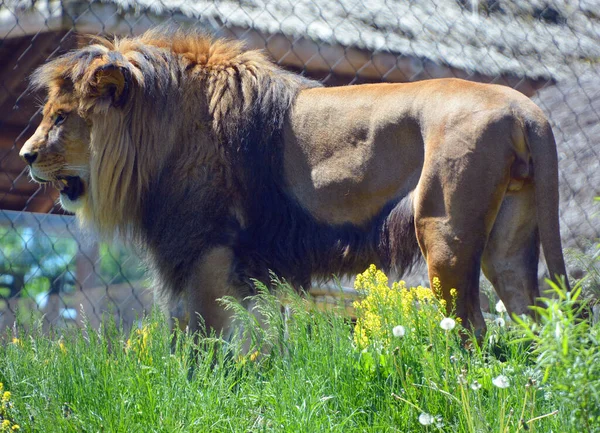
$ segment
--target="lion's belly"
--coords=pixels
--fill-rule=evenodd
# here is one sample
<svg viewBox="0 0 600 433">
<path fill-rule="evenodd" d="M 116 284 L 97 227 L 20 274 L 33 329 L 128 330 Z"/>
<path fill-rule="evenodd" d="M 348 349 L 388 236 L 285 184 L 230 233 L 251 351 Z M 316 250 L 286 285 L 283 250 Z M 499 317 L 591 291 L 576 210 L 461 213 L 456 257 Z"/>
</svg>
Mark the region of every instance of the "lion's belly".
<svg viewBox="0 0 600 433">
<path fill-rule="evenodd" d="M 339 224 L 350 223 L 356 225 L 363 225 L 379 214 L 387 203 L 400 199 L 416 187 L 423 164 L 423 141 L 403 125 L 388 123 L 375 128 L 370 125 L 363 128 L 357 126 L 329 135 L 324 139 L 316 134 L 303 133 L 286 139 L 285 147 L 284 174 L 289 192 L 299 203 L 318 220 L 331 224 Z"/>
<path fill-rule="evenodd" d="M 332 224 L 339 224 L 350 223 L 356 225 L 362 225 L 377 216 L 386 204 L 396 200 L 409 192 L 408 185 L 400 179 L 388 179 L 379 172 L 371 173 L 367 171 L 353 170 L 352 165 L 330 167 L 327 163 L 311 170 L 310 175 L 311 182 L 301 183 L 296 183 L 291 186 L 291 192 L 298 202 L 318 220 Z"/>
</svg>

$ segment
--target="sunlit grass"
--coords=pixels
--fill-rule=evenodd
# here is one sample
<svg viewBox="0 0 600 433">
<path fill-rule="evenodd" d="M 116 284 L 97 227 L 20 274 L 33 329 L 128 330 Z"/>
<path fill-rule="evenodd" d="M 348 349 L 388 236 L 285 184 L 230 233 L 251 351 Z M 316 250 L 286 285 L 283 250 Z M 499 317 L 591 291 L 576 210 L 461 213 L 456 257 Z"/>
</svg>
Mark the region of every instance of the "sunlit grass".
<svg viewBox="0 0 600 433">
<path fill-rule="evenodd" d="M 255 314 L 248 314 L 229 301 L 244 332 L 228 343 L 215 338 L 196 340 L 178 333 L 175 350 L 164 319 L 157 313 L 143 321 L 143 325 L 126 336 L 108 320 L 102 329 L 72 330 L 63 335 L 49 335 L 37 330 L 7 334 L 0 352 L 0 381 L 10 394 L 0 413 L 3 419 L 25 432 L 330 432 L 438 432 L 600 432 L 600 350 L 598 345 L 600 326 L 578 321 L 575 309 L 580 305 L 570 294 L 547 301 L 547 306 L 539 311 L 541 319 L 537 326 L 527 322 L 516 324 L 503 315 L 503 322 L 490 321 L 488 333 L 480 342 L 462 337 L 462 326 L 446 314 L 443 304 L 425 288 L 410 293 L 402 286 L 389 288 L 383 275 L 372 268 L 358 279 L 365 303 L 356 305 L 358 322 L 351 322 L 343 307 L 323 312 L 276 280 L 276 297 L 259 285 Z M 269 325 L 261 328 L 257 316 Z"/>
</svg>

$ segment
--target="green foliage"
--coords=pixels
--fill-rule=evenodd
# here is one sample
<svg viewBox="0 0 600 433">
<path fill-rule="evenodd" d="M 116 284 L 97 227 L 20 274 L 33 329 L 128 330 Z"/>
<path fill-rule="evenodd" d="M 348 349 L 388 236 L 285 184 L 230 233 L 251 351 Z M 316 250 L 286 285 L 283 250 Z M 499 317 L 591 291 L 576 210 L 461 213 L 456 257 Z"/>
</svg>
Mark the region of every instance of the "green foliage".
<svg viewBox="0 0 600 433">
<path fill-rule="evenodd" d="M 172 338 L 161 314 L 153 314 L 127 336 L 108 319 L 102 329 L 72 329 L 62 336 L 47 335 L 36 328 L 23 335 L 6 335 L 7 343 L 0 346 L 0 380 L 11 393 L 11 421 L 27 432 L 203 432 L 270 432 L 405 432 L 409 431 L 476 432 L 598 432 L 591 418 L 598 401 L 598 325 L 583 325 L 566 308 L 570 301 L 558 299 L 558 305 L 540 310 L 541 325 L 523 324 L 514 329 L 492 322 L 482 344 L 466 337 L 461 325 L 440 327 L 442 311 L 434 301 L 405 310 L 386 310 L 390 316 L 380 322 L 388 331 L 370 339 L 366 345 L 358 344 L 354 337 L 355 325 L 345 313 L 344 306 L 321 312 L 310 299 L 299 297 L 284 283 L 274 280 L 275 296 L 259 283 L 257 295 L 249 300 L 250 312 L 231 299 L 223 301 L 234 312 L 240 332 L 229 339 L 197 338 L 177 332 Z M 556 323 L 561 323 L 560 339 L 556 338 Z M 404 334 L 393 328 L 405 324 Z M 387 309 L 387 305 L 370 304 L 375 308 Z"/>
<path fill-rule="evenodd" d="M 63 279 L 62 284 L 74 284 L 72 271 L 68 266 L 77 252 L 77 245 L 75 240 L 51 237 L 28 228 L 22 229 L 16 229 L 0 228 L 0 287 L 4 288 L 3 292 L 7 297 L 18 294 L 34 298 L 39 295 L 48 292 L 54 282 L 61 278 Z"/>
<path fill-rule="evenodd" d="M 145 269 L 141 264 L 139 259 L 131 250 L 120 244 L 116 244 L 110 245 L 106 243 L 99 244 L 99 260 L 98 273 L 101 279 L 108 284 L 118 284 L 134 282 L 143 279 L 145 275 Z"/>
<path fill-rule="evenodd" d="M 20 430 L 20 426 L 13 421 L 12 410 L 13 405 L 11 401 L 11 392 L 4 389 L 4 384 L 0 381 L 0 397 L 1 395 L 0 404 L 0 433 L 11 432 L 16 432 Z"/>
<path fill-rule="evenodd" d="M 34 298 L 52 292 L 72 293 L 77 287 L 75 258 L 81 247 L 75 239 L 49 236 L 41 230 L 34 231 L 31 227 L 18 229 L 0 228 L 0 294 L 4 297 L 20 296 Z M 117 284 L 141 280 L 145 274 L 138 258 L 122 245 L 110 246 L 105 243 L 99 245 L 98 262 L 93 265 L 101 284 Z"/>
<path fill-rule="evenodd" d="M 584 276 L 578 282 L 582 289 L 583 295 L 588 298 L 591 297 L 600 300 L 600 244 L 595 246 L 590 242 L 588 246 L 588 253 L 585 253 L 579 250 L 573 249 L 567 250 L 565 255 L 569 263 L 567 265 L 580 269 L 584 272 Z"/>
<path fill-rule="evenodd" d="M 534 308 L 540 320 L 536 323 L 522 319 L 517 319 L 521 328 L 525 333 L 525 338 L 533 343 L 532 355 L 536 357 L 536 369 L 543 373 L 543 380 L 556 395 L 556 400 L 560 401 L 566 412 L 563 416 L 568 416 L 570 424 L 579 427 L 579 431 L 592 432 L 600 432 L 600 324 L 592 325 L 589 319 L 589 306 L 587 301 L 580 299 L 581 287 L 577 286 L 571 292 L 549 281 L 554 296 L 540 299 L 542 305 Z"/>
</svg>

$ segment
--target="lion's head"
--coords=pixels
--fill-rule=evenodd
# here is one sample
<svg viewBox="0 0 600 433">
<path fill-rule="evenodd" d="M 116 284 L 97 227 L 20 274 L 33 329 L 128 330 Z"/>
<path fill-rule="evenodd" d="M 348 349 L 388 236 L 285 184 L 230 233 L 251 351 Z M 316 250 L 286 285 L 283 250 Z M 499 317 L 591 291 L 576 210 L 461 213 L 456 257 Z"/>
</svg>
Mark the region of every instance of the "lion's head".
<svg viewBox="0 0 600 433">
<path fill-rule="evenodd" d="M 110 40 L 99 38 L 42 66 L 32 76 L 33 87 L 45 89 L 48 96 L 40 126 L 21 150 L 21 156 L 30 166 L 32 178 L 40 183 L 49 183 L 59 189 L 61 204 L 66 210 L 76 212 L 82 222 L 109 236 L 117 232 L 136 230 L 143 216 L 143 207 L 154 182 L 164 182 L 167 170 L 169 180 L 180 186 L 191 180 L 217 182 L 222 181 L 233 156 L 245 146 L 255 146 L 267 138 L 280 123 L 298 88 L 307 84 L 306 80 L 277 68 L 260 52 L 243 50 L 239 42 L 216 40 L 199 33 L 161 30 L 148 32 L 140 37 Z M 256 128 L 257 113 L 270 120 L 262 127 Z M 277 93 L 265 90 L 278 87 L 283 89 Z M 264 107 L 274 107 L 271 115 Z"/>
<path fill-rule="evenodd" d="M 37 70 L 32 77 L 33 88 L 43 88 L 47 93 L 47 99 L 42 111 L 42 120 L 36 131 L 24 145 L 19 155 L 30 165 L 30 173 L 35 182 L 51 184 L 60 191 L 60 203 L 65 210 L 76 213 L 83 223 L 95 226 L 99 232 L 108 234 L 127 228 L 130 217 L 136 215 L 130 206 L 139 190 L 135 188 L 136 176 L 132 167 L 135 157 L 131 141 L 131 131 L 123 128 L 127 121 L 126 103 L 132 95 L 129 91 L 134 82 L 131 72 L 132 67 L 123 55 L 111 52 L 116 46 L 107 40 L 97 38 L 96 43 L 64 55 L 46 64 Z"/>
<path fill-rule="evenodd" d="M 78 102 L 71 93 L 59 87 L 53 93 L 43 109 L 43 119 L 35 132 L 25 144 L 21 151 L 21 156 L 30 166 L 31 177 L 36 181 L 43 184 L 47 183 L 52 185 L 60 191 L 60 201 L 63 208 L 69 211 L 74 212 L 83 207 L 90 180 L 90 123 L 78 114 Z"/>
</svg>

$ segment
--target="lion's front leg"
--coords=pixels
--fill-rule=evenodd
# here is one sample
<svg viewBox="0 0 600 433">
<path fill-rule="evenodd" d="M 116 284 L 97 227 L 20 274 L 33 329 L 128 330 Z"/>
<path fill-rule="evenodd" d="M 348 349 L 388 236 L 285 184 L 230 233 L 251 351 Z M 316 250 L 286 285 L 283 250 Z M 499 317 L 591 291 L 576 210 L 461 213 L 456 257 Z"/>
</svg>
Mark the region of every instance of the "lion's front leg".
<svg viewBox="0 0 600 433">
<path fill-rule="evenodd" d="M 211 249 L 201 257 L 194 268 L 189 270 L 190 274 L 187 280 L 181 296 L 171 301 L 170 312 L 172 324 L 172 329 L 176 326 L 191 333 L 201 332 L 202 334 L 209 335 L 213 332 L 218 336 L 227 339 L 231 335 L 233 322 L 232 312 L 226 310 L 219 300 L 227 295 L 242 301 L 241 283 L 235 281 L 233 270 L 234 253 L 230 247 L 220 246 Z"/>
</svg>

